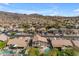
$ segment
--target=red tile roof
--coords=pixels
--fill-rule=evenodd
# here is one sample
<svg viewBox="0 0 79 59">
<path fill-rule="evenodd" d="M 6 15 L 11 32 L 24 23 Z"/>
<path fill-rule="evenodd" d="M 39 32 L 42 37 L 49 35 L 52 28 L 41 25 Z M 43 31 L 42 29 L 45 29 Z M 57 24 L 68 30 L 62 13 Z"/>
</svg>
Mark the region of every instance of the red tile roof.
<svg viewBox="0 0 79 59">
<path fill-rule="evenodd" d="M 47 42 L 47 38 L 43 37 L 41 37 L 41 36 L 37 34 L 37 35 L 34 36 L 33 41 L 38 41 Z"/>
<path fill-rule="evenodd" d="M 14 44 L 18 46 L 16 47 L 26 47 L 28 43 L 27 41 L 26 43 L 27 38 L 24 38 L 20 37 L 18 38 L 10 39 L 7 44 L 7 45 Z"/>
<path fill-rule="evenodd" d="M 73 46 L 71 42 L 69 41 L 71 40 L 52 40 L 52 43 L 53 47 L 58 47 L 69 46 Z"/>
<path fill-rule="evenodd" d="M 77 47 L 79 47 L 79 40 L 73 40 L 73 44 Z"/>
</svg>

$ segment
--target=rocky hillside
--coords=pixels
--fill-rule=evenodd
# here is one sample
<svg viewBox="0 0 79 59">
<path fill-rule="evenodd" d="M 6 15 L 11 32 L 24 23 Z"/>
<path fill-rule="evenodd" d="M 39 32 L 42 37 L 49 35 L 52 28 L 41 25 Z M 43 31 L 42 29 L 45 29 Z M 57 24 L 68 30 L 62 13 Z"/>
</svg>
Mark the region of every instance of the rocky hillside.
<svg viewBox="0 0 79 59">
<path fill-rule="evenodd" d="M 58 16 L 45 16 L 37 14 L 29 14 L 31 15 L 24 14 L 20 14 L 16 13 L 6 12 L 0 11 L 0 26 L 1 26 L 7 25 L 8 26 L 12 24 L 17 25 L 25 24 L 26 26 L 28 24 L 30 26 L 37 27 L 41 28 L 40 27 L 52 28 L 50 27 L 58 28 L 62 27 L 70 28 L 74 28 L 74 26 L 79 25 L 79 17 L 78 16 L 74 17 L 70 17 Z M 71 27 L 69 27 L 69 26 L 70 26 Z"/>
</svg>

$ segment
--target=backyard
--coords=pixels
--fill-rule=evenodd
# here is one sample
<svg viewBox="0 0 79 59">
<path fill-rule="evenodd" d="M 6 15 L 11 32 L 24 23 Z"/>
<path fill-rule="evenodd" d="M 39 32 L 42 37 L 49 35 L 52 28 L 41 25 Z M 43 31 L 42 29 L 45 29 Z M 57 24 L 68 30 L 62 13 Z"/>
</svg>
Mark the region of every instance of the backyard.
<svg viewBox="0 0 79 59">
<path fill-rule="evenodd" d="M 79 51 L 76 50 L 72 48 L 73 49 L 65 49 L 60 51 L 58 48 L 54 48 L 49 50 L 50 51 L 46 51 L 43 53 L 38 52 L 41 50 L 39 48 L 35 48 L 31 47 L 33 48 L 29 48 L 27 52 L 28 53 L 27 56 L 29 55 L 30 56 L 79 56 Z"/>
</svg>

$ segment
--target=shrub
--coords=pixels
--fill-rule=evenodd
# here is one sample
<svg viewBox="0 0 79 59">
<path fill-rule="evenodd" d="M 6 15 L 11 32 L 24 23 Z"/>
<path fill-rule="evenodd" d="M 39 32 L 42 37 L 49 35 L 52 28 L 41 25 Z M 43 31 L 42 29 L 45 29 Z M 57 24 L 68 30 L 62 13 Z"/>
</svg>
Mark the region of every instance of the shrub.
<svg viewBox="0 0 79 59">
<path fill-rule="evenodd" d="M 4 48 L 6 45 L 6 43 L 2 41 L 0 41 L 0 49 Z"/>
<path fill-rule="evenodd" d="M 56 48 L 53 49 L 48 52 L 48 56 L 57 56 L 58 49 L 54 49 Z"/>
<path fill-rule="evenodd" d="M 17 33 L 15 32 L 11 32 L 11 35 L 15 35 Z"/>
<path fill-rule="evenodd" d="M 28 55 L 31 56 L 39 56 L 40 55 L 39 50 L 38 48 L 32 48 L 34 47 L 30 48 L 29 47 Z"/>
</svg>

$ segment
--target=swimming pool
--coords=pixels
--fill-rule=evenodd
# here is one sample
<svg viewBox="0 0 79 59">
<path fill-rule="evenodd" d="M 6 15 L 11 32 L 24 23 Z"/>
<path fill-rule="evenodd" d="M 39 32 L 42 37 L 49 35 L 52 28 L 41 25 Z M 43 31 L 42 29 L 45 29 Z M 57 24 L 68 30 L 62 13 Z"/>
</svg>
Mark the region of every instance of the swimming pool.
<svg viewBox="0 0 79 59">
<path fill-rule="evenodd" d="M 13 56 L 16 52 L 11 51 L 7 50 L 0 50 L 0 56 Z"/>
</svg>

